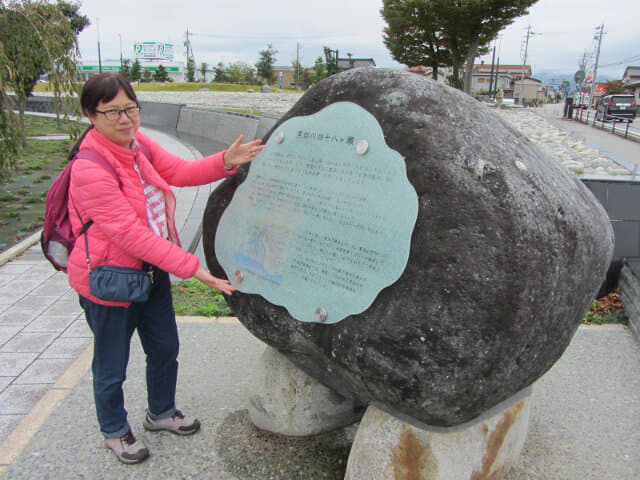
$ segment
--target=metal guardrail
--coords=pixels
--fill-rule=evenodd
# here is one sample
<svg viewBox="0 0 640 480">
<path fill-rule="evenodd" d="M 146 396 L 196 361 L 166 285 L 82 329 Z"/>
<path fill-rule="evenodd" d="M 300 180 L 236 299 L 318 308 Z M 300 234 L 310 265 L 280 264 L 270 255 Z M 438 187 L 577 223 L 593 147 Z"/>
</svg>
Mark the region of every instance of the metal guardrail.
<svg viewBox="0 0 640 480">
<path fill-rule="evenodd" d="M 621 136 L 627 139 L 640 142 L 640 128 L 632 126 L 633 119 L 625 116 L 610 114 L 605 116 L 600 120 L 596 120 L 596 111 L 589 109 L 582 109 L 574 114 L 575 120 L 587 124 L 591 124 L 591 126 L 605 130 L 605 123 L 611 120 L 611 126 L 610 133 Z M 593 112 L 593 119 L 589 118 Z"/>
</svg>

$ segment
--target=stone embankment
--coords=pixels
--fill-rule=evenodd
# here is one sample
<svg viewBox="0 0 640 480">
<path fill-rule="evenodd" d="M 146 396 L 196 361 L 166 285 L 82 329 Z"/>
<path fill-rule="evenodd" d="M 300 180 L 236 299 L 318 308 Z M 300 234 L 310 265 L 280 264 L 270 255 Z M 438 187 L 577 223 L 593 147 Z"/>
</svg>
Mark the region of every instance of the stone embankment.
<svg viewBox="0 0 640 480">
<path fill-rule="evenodd" d="M 496 112 L 511 123 L 540 147 L 547 150 L 567 168 L 579 175 L 600 175 L 607 176 L 630 175 L 631 173 L 597 150 L 588 146 L 584 142 L 553 126 L 534 108 L 497 108 Z M 166 103 L 176 103 L 196 107 L 241 110 L 251 113 L 280 116 L 287 112 L 303 94 L 288 92 L 276 91 L 268 93 L 256 92 L 228 92 L 198 91 L 196 92 L 138 92 L 139 99 L 143 101 Z"/>
<path fill-rule="evenodd" d="M 497 108 L 496 111 L 504 118 L 526 135 L 540 147 L 548 151 L 553 156 L 562 162 L 565 167 L 579 175 L 615 176 L 622 175 L 633 175 L 630 171 L 615 162 L 596 149 L 588 146 L 582 141 L 573 137 L 571 133 L 559 129 L 547 121 L 536 108 Z"/>
</svg>

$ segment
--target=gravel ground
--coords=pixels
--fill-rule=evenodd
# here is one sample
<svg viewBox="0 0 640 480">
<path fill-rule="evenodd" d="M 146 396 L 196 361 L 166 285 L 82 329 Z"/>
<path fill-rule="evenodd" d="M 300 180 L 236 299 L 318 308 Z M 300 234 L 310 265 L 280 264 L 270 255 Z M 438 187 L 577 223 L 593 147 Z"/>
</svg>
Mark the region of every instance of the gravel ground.
<svg viewBox="0 0 640 480">
<path fill-rule="evenodd" d="M 250 113 L 261 113 L 281 116 L 288 111 L 303 94 L 288 92 L 272 92 L 268 93 L 256 92 L 230 92 L 198 91 L 196 92 L 137 92 L 138 100 L 152 102 L 185 104 L 188 106 L 214 108 L 246 110 Z"/>
</svg>

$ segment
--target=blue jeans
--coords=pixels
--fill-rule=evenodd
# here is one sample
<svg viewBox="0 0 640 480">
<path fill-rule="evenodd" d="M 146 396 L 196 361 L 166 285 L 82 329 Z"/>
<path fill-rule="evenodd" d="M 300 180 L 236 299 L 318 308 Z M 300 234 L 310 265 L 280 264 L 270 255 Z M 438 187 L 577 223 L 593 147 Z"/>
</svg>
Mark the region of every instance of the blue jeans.
<svg viewBox="0 0 640 480">
<path fill-rule="evenodd" d="M 148 301 L 144 303 L 134 303 L 129 308 L 100 305 L 80 296 L 80 303 L 85 312 L 86 319 L 94 335 L 94 355 L 92 365 L 94 396 L 98 420 L 102 432 L 105 438 L 117 438 L 127 433 L 130 428 L 127 418 L 122 387 L 125 380 L 132 334 L 137 329 L 146 357 L 146 376 L 149 413 L 154 419 L 168 418 L 176 412 L 175 398 L 178 364 L 177 359 L 179 348 L 178 334 L 171 294 L 169 275 L 165 272 L 156 270 L 157 278 Z"/>
</svg>

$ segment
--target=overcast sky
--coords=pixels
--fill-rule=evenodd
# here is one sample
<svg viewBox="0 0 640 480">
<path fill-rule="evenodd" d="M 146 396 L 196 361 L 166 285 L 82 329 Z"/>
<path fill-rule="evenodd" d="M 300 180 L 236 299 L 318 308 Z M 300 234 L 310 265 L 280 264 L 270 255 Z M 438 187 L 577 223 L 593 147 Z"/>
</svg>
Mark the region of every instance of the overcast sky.
<svg viewBox="0 0 640 480">
<path fill-rule="evenodd" d="M 323 0 L 319 2 L 298 2 L 279 0 L 243 0 L 235 1 L 209 0 L 85 0 L 81 2 L 81 12 L 89 17 L 91 24 L 79 36 L 81 55 L 85 63 L 97 62 L 98 26 L 102 60 L 119 60 L 121 48 L 123 57 L 134 59 L 133 43 L 147 41 L 173 43 L 176 60 L 184 60 L 186 31 L 194 34 L 190 37 L 197 65 L 205 62 L 212 66 L 221 61 L 227 64 L 241 60 L 253 66 L 259 59 L 259 51 L 272 44 L 277 51 L 277 65 L 290 65 L 297 55 L 304 66 L 311 66 L 317 57 L 323 55 L 323 45 L 339 50 L 340 58 L 351 52 L 356 58 L 373 58 L 379 67 L 403 67 L 392 59 L 382 41 L 382 31 L 385 25 L 380 13 L 382 0 Z M 640 65 L 640 31 L 637 20 L 640 15 L 640 2 L 636 0 L 539 0 L 530 10 L 530 14 L 518 19 L 504 31 L 501 39 L 496 42 L 496 52 L 502 64 L 522 64 L 527 25 L 531 25 L 535 34 L 529 38 L 527 64 L 532 66 L 534 76 L 540 72 L 575 73 L 585 53 L 590 73 L 595 57 L 595 43 L 596 26 L 605 25 L 599 61 L 598 74 L 620 79 L 627 65 Z M 489 64 L 492 58 L 488 56 L 483 59 Z"/>
</svg>

